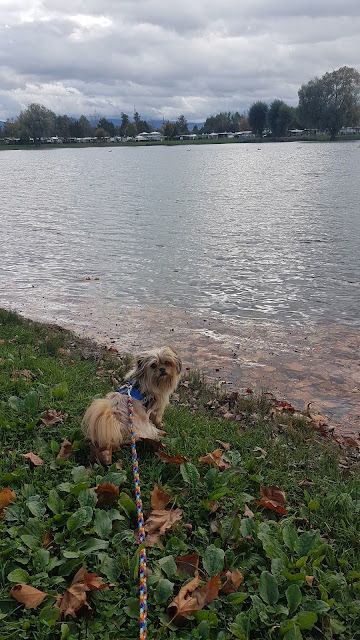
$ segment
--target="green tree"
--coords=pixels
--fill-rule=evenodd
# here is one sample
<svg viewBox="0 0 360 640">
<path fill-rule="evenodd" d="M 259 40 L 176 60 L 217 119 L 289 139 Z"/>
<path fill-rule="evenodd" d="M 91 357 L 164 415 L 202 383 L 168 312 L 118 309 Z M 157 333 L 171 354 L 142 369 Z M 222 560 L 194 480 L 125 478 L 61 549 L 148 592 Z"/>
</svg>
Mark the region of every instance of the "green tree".
<svg viewBox="0 0 360 640">
<path fill-rule="evenodd" d="M 165 138 L 170 139 L 174 138 L 179 135 L 176 124 L 172 123 L 168 121 L 163 124 L 162 129 L 163 134 Z"/>
<path fill-rule="evenodd" d="M 184 115 L 180 115 L 175 124 L 178 132 L 178 135 L 185 135 L 189 133 L 187 120 L 186 119 Z"/>
<path fill-rule="evenodd" d="M 95 130 L 95 137 L 98 138 L 99 141 L 103 141 L 104 138 L 107 137 L 108 134 L 107 133 L 103 128 L 100 127 Z"/>
<path fill-rule="evenodd" d="M 110 121 L 105 118 L 101 118 L 98 124 L 98 128 L 100 128 L 104 129 L 107 133 L 107 135 L 111 137 L 115 136 L 115 125 Z"/>
<path fill-rule="evenodd" d="M 19 121 L 20 127 L 27 131 L 30 137 L 33 138 L 36 146 L 40 146 L 41 138 L 45 138 L 55 133 L 56 125 L 56 117 L 55 113 L 41 105 L 40 104 L 32 103 L 25 111 L 21 112 L 18 119 Z"/>
<path fill-rule="evenodd" d="M 137 131 L 136 123 L 134 121 L 133 123 L 129 123 L 126 128 L 126 136 L 130 138 L 135 138 L 138 132 Z"/>
<path fill-rule="evenodd" d="M 93 136 L 94 132 L 94 128 L 86 117 L 87 116 L 81 115 L 78 121 L 79 126 L 81 130 L 81 136 L 79 137 L 89 137 Z"/>
<path fill-rule="evenodd" d="M 330 133 L 331 139 L 335 139 L 336 135 L 343 126 L 356 125 L 359 120 L 360 80 L 360 73 L 353 68 L 345 66 L 337 70 L 327 73 L 320 78 L 315 77 L 306 84 L 302 85 L 298 92 L 299 98 L 298 116 L 302 124 L 309 128 L 316 128 Z"/>
<path fill-rule="evenodd" d="M 71 132 L 72 120 L 67 115 L 63 115 L 61 116 L 57 116 L 56 121 L 56 134 L 60 137 L 65 141 L 69 139 L 71 136 Z"/>
<path fill-rule="evenodd" d="M 127 127 L 130 122 L 129 117 L 126 113 L 122 112 L 121 114 L 121 118 L 120 135 L 125 136 L 126 134 L 126 129 Z"/>
<path fill-rule="evenodd" d="M 271 104 L 268 113 L 268 124 L 273 136 L 276 137 L 281 137 L 286 136 L 291 122 L 293 118 L 291 110 L 289 106 L 285 104 L 282 100 L 274 100 Z"/>
<path fill-rule="evenodd" d="M 13 119 L 8 119 L 4 122 L 3 129 L 3 134 L 4 138 L 8 138 L 13 139 L 19 137 L 20 131 L 21 126 L 18 118 L 16 121 Z"/>
<path fill-rule="evenodd" d="M 249 110 L 248 117 L 249 126 L 253 133 L 258 137 L 262 137 L 263 132 L 266 126 L 268 110 L 268 106 L 265 102 L 257 101 L 251 105 Z"/>
</svg>

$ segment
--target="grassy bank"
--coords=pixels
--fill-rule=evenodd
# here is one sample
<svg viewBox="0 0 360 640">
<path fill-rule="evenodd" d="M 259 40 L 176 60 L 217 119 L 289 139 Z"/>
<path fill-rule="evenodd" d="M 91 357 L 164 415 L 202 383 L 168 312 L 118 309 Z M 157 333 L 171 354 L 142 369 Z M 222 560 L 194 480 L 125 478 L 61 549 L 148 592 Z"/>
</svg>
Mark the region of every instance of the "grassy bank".
<svg viewBox="0 0 360 640">
<path fill-rule="evenodd" d="M 179 519 L 162 535 L 154 531 L 159 543 L 147 550 L 149 570 L 149 639 L 265 639 L 360 638 L 360 571 L 359 548 L 360 481 L 356 466 L 348 466 L 347 451 L 320 437 L 306 419 L 273 402 L 270 395 L 225 395 L 208 385 L 194 372 L 180 387 L 165 415 L 165 454 L 187 458 L 176 463 L 163 462 L 149 443 L 139 443 L 138 450 L 144 509 L 151 523 L 150 502 L 155 483 L 162 486 L 169 496 L 159 507 L 153 494 L 153 504 Z M 88 461 L 89 446 L 81 438 L 80 424 L 83 413 L 94 395 L 108 392 L 121 380 L 128 362 L 62 330 L 24 320 L 13 314 L 0 310 L 0 488 L 13 491 L 0 519 L 0 639 L 116 640 L 138 638 L 138 592 L 136 522 L 131 459 L 129 447 L 115 454 L 111 469 Z M 112 587 L 85 592 L 90 609 L 81 608 L 60 620 L 61 600 L 79 569 L 84 566 Z M 17 583 L 30 585 L 46 594 L 38 607 L 26 608 L 9 594 Z M 186 610 L 190 595 L 175 599 L 199 563 L 198 611 Z M 110 482 L 112 504 L 99 504 L 99 486 Z M 198 459 L 219 448 L 220 468 Z M 195 553 L 185 572 L 177 569 L 176 557 Z M 58 456 L 65 437 L 73 445 L 68 460 Z M 272 496 L 261 499 L 261 487 L 279 486 Z M 22 456 L 30 452 L 41 458 L 30 460 Z"/>
</svg>

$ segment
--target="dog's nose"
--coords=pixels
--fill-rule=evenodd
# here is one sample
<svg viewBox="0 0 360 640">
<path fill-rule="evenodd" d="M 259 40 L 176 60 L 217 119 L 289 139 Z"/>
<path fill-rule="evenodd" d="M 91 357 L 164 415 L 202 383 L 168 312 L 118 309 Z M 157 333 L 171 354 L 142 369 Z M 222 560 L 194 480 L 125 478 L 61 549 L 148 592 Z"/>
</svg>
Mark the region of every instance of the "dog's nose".
<svg viewBox="0 0 360 640">
<path fill-rule="evenodd" d="M 166 373 L 166 369 L 163 367 L 160 368 L 160 373 L 161 375 L 165 375 Z"/>
</svg>

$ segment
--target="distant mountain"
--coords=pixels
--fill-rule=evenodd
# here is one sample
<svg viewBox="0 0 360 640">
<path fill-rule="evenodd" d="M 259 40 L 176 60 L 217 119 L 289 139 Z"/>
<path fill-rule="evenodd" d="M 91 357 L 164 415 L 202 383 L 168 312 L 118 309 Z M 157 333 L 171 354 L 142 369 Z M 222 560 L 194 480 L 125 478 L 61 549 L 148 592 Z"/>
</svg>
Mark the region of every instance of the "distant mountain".
<svg viewBox="0 0 360 640">
<path fill-rule="evenodd" d="M 162 125 L 164 120 L 160 119 L 156 119 L 149 117 L 143 117 L 140 119 L 144 120 L 150 124 L 155 128 L 155 130 L 159 129 Z M 189 130 L 193 130 L 193 126 L 197 125 L 199 128 L 203 126 L 203 123 L 189 122 L 188 121 L 188 126 Z M 110 118 L 106 118 L 115 125 L 121 125 L 121 118 Z M 173 119 L 175 120 L 170 121 L 175 123 L 175 121 L 177 120 Z"/>
</svg>

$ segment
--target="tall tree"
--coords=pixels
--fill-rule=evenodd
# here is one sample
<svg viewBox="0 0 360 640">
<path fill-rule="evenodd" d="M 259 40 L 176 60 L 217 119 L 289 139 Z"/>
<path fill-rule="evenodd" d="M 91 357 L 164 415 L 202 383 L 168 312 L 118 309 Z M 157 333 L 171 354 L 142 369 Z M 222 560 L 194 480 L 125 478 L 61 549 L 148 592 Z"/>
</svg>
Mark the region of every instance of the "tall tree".
<svg viewBox="0 0 360 640">
<path fill-rule="evenodd" d="M 130 122 L 129 117 L 126 113 L 122 112 L 121 115 L 121 119 L 120 134 L 123 136 L 127 135 L 126 134 L 126 129 L 128 125 Z"/>
<path fill-rule="evenodd" d="M 269 127 L 274 137 L 281 137 L 286 136 L 291 123 L 293 118 L 293 115 L 289 106 L 285 104 L 282 100 L 274 100 L 271 104 L 268 113 L 268 121 Z"/>
<path fill-rule="evenodd" d="M 327 73 L 320 78 L 315 77 L 306 84 L 302 85 L 298 92 L 299 98 L 298 116 L 303 125 L 310 128 L 317 128 L 330 133 L 331 139 L 335 139 L 336 135 L 343 126 L 356 125 L 359 120 L 360 86 L 360 73 L 354 68 L 344 66 L 337 70 Z"/>
<path fill-rule="evenodd" d="M 165 138 L 170 139 L 174 138 L 178 135 L 179 135 L 176 124 L 172 123 L 169 120 L 162 125 L 162 131 Z"/>
<path fill-rule="evenodd" d="M 115 125 L 110 121 L 105 118 L 101 118 L 98 124 L 98 128 L 102 128 L 103 129 L 107 132 L 107 136 L 111 137 L 115 136 Z"/>
<path fill-rule="evenodd" d="M 55 133 L 55 129 L 56 117 L 55 113 L 41 105 L 40 104 L 32 103 L 25 111 L 21 112 L 18 119 L 20 123 L 28 132 L 30 137 L 32 137 L 36 146 L 40 146 L 41 139 L 49 136 Z"/>
<path fill-rule="evenodd" d="M 187 120 L 186 119 L 184 115 L 180 115 L 177 120 L 175 124 L 178 132 L 178 135 L 185 135 L 189 133 Z"/>
<path fill-rule="evenodd" d="M 251 105 L 248 115 L 248 119 L 249 125 L 252 131 L 257 137 L 261 137 L 266 126 L 267 116 L 268 110 L 268 106 L 265 102 L 257 101 Z"/>
<path fill-rule="evenodd" d="M 56 121 L 56 134 L 60 137 L 65 141 L 67 141 L 71 136 L 71 131 L 72 121 L 67 115 L 63 115 L 61 116 L 57 116 Z"/>
<path fill-rule="evenodd" d="M 137 129 L 136 124 L 135 122 L 131 122 L 127 125 L 126 130 L 126 136 L 130 138 L 135 138 L 137 134 Z"/>
<path fill-rule="evenodd" d="M 94 132 L 94 128 L 91 124 L 86 116 L 82 115 L 81 115 L 78 121 L 79 125 L 81 129 L 81 137 L 89 137 L 93 136 Z"/>
</svg>

